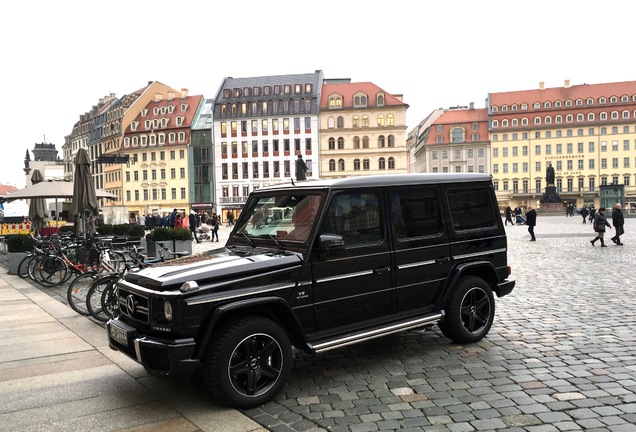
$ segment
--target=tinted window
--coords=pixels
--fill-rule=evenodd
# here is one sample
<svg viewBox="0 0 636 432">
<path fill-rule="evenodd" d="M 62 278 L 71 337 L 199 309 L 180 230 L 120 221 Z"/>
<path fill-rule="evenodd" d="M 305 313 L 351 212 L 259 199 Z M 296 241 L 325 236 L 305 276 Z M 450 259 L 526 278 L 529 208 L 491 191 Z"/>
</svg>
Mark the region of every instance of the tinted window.
<svg viewBox="0 0 636 432">
<path fill-rule="evenodd" d="M 496 217 L 493 210 L 489 189 L 485 187 L 475 187 L 477 188 L 455 189 L 448 189 L 447 194 L 449 207 L 453 227 L 455 231 L 462 231 L 476 229 L 491 228 L 496 226 Z"/>
<path fill-rule="evenodd" d="M 397 239 L 438 235 L 442 232 L 442 227 L 439 209 L 439 201 L 434 189 L 419 188 L 391 192 L 391 204 L 392 218 Z"/>
<path fill-rule="evenodd" d="M 377 243 L 382 241 L 383 235 L 382 225 L 380 221 L 381 216 L 378 195 L 373 193 L 359 193 L 345 193 L 334 196 L 330 204 L 323 223 L 321 234 L 337 234 L 342 236 L 346 246 L 368 243 Z"/>
</svg>

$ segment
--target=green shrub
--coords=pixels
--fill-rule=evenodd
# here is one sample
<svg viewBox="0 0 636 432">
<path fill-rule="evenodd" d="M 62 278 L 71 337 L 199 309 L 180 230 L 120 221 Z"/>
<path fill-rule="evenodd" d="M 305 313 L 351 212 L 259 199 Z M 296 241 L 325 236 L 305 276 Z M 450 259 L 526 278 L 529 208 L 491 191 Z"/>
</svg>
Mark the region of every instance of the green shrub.
<svg viewBox="0 0 636 432">
<path fill-rule="evenodd" d="M 136 224 L 132 224 L 130 225 L 129 226 L 128 235 L 132 237 L 143 237 L 145 233 L 145 229 L 143 226 Z"/>
<path fill-rule="evenodd" d="M 118 225 L 113 225 L 113 234 L 119 236 L 124 236 L 128 235 L 129 229 L 129 224 L 116 224 Z"/>
<path fill-rule="evenodd" d="M 8 252 L 28 252 L 33 250 L 35 243 L 31 235 L 25 234 L 14 234 L 7 236 L 5 241 L 7 245 Z"/>
<path fill-rule="evenodd" d="M 150 233 L 146 234 L 146 241 L 160 241 L 183 240 L 194 240 L 191 231 L 187 228 L 168 228 L 158 227 L 153 229 Z"/>
<path fill-rule="evenodd" d="M 104 236 L 112 235 L 113 233 L 113 225 L 111 224 L 103 224 L 96 228 L 98 234 Z"/>
</svg>

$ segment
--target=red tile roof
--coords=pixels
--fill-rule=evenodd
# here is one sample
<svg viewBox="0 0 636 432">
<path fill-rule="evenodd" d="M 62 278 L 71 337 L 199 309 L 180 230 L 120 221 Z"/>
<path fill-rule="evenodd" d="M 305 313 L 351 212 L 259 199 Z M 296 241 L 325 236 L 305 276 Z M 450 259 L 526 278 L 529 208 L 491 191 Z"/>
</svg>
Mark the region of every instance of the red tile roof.
<svg viewBox="0 0 636 432">
<path fill-rule="evenodd" d="M 377 108 L 376 99 L 376 95 L 380 93 L 384 94 L 384 106 L 406 106 L 408 109 L 408 105 L 393 95 L 385 91 L 376 85 L 370 82 L 360 82 L 356 83 L 345 83 L 323 84 L 321 94 L 320 109 L 329 109 L 329 98 L 334 94 L 339 94 L 343 96 L 343 104 L 342 109 L 354 109 L 353 102 L 354 95 L 360 92 L 366 94 L 368 99 L 367 104 L 367 108 Z"/>
<path fill-rule="evenodd" d="M 573 85 L 569 87 L 561 87 L 515 91 L 506 92 L 490 93 L 490 106 L 500 106 L 527 103 L 531 110 L 533 102 L 560 101 L 594 98 L 597 105 L 599 97 L 603 97 L 610 98 L 614 95 L 620 99 L 623 95 L 627 95 L 631 99 L 632 95 L 636 95 L 636 81 L 621 82 L 600 84 L 591 84 Z"/>
</svg>

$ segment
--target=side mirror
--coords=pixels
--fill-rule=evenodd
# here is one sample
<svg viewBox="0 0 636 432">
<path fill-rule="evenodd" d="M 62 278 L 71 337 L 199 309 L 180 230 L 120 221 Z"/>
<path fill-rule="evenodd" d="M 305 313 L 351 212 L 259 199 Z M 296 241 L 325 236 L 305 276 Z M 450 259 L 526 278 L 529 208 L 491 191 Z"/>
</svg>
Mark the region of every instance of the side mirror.
<svg viewBox="0 0 636 432">
<path fill-rule="evenodd" d="M 333 234 L 323 234 L 319 236 L 317 246 L 318 249 L 321 254 L 331 255 L 335 255 L 339 252 L 344 251 L 345 247 L 345 243 L 343 238 L 341 235 Z"/>
</svg>

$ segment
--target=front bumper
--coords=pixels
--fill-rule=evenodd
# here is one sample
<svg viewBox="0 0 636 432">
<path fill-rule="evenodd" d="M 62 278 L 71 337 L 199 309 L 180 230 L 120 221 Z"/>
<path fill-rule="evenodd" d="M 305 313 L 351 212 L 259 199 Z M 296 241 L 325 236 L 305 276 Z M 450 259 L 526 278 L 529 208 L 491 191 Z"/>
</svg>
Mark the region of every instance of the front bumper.
<svg viewBox="0 0 636 432">
<path fill-rule="evenodd" d="M 142 365 L 150 373 L 162 375 L 170 375 L 178 371 L 196 366 L 200 362 L 192 357 L 196 346 L 195 340 L 191 338 L 181 339 L 162 339 L 142 334 L 136 329 L 114 317 L 107 324 L 107 330 L 110 348 L 122 352 Z"/>
</svg>

